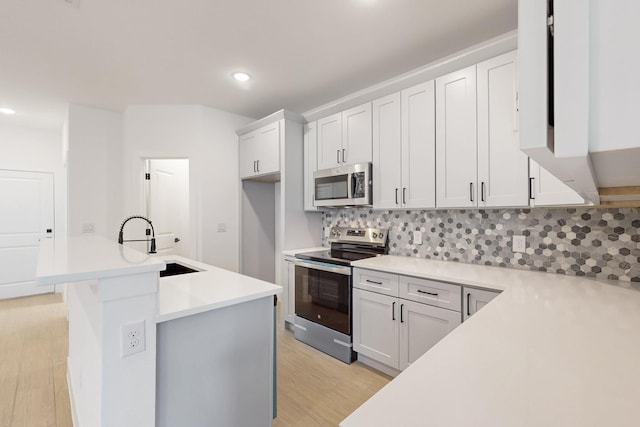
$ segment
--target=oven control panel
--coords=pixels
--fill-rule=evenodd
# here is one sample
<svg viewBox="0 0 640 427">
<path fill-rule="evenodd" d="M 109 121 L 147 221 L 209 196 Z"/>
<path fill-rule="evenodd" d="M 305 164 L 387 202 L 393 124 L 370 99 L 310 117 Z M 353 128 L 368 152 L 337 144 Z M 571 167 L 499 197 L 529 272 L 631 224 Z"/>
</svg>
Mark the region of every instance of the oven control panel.
<svg viewBox="0 0 640 427">
<path fill-rule="evenodd" d="M 376 245 L 386 245 L 388 229 L 366 228 L 331 227 L 329 242 L 351 242 L 366 243 Z"/>
</svg>

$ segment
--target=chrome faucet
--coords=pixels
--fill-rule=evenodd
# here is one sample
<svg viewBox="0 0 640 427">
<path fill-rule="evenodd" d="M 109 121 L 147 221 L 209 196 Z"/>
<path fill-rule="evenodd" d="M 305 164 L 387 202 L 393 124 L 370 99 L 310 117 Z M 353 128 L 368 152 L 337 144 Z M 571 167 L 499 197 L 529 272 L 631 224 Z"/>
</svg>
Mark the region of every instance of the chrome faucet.
<svg viewBox="0 0 640 427">
<path fill-rule="evenodd" d="M 155 233 L 154 228 L 151 221 L 147 218 L 139 215 L 135 215 L 129 217 L 124 220 L 122 224 L 119 232 L 118 241 L 119 244 L 123 244 L 123 242 L 129 242 L 138 241 L 138 242 L 142 241 L 151 242 L 150 247 L 149 254 L 153 254 L 156 253 L 156 248 Z M 151 239 L 125 240 L 123 238 L 123 231 L 125 226 L 128 221 L 133 219 L 141 219 L 145 221 L 150 225 L 151 229 L 152 235 Z"/>
</svg>

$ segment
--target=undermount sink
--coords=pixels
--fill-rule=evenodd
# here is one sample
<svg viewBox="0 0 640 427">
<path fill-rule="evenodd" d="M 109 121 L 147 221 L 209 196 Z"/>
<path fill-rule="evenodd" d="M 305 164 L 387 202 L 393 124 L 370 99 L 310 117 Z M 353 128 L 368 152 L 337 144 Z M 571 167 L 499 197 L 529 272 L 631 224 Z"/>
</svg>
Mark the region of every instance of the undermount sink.
<svg viewBox="0 0 640 427">
<path fill-rule="evenodd" d="M 193 273 L 200 271 L 192 268 L 175 262 L 166 263 L 166 270 L 160 272 L 160 277 L 179 275 Z"/>
</svg>

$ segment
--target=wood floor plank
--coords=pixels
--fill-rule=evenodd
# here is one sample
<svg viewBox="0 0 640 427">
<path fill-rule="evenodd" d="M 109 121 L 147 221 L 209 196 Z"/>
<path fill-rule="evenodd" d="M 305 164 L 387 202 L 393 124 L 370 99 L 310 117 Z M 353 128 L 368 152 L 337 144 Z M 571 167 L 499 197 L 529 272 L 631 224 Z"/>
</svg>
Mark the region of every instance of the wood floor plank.
<svg viewBox="0 0 640 427">
<path fill-rule="evenodd" d="M 68 325 L 66 317 L 66 307 L 59 294 L 47 294 L 31 297 L 0 301 L 0 427 L 72 427 L 71 415 L 66 377 L 66 361 L 68 349 Z M 278 349 L 278 418 L 274 420 L 273 427 L 318 427 L 335 426 L 388 382 L 391 378 L 356 362 L 348 365 L 296 340 L 291 332 L 279 327 L 277 331 Z"/>
</svg>

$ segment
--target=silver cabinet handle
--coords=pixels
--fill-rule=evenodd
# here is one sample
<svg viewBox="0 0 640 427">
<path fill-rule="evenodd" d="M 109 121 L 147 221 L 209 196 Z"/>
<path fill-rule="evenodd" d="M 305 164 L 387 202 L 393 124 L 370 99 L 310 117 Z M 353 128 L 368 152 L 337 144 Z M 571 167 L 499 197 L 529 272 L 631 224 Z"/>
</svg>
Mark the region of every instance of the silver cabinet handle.
<svg viewBox="0 0 640 427">
<path fill-rule="evenodd" d="M 375 284 L 378 285 L 382 285 L 382 282 L 374 281 L 367 279 L 366 278 L 366 282 L 369 283 Z"/>
<path fill-rule="evenodd" d="M 259 169 L 259 160 L 256 160 L 256 170 L 257 172 L 261 171 Z"/>
<path fill-rule="evenodd" d="M 398 188 L 396 188 L 395 191 L 395 203 L 398 204 L 399 204 L 398 199 Z"/>
<path fill-rule="evenodd" d="M 471 315 L 470 310 L 470 298 L 471 294 L 469 293 L 467 293 L 467 315 L 469 316 Z"/>
<path fill-rule="evenodd" d="M 419 293 L 426 294 L 434 296 L 438 296 L 438 293 L 434 293 L 426 291 L 424 291 L 420 289 L 418 289 L 417 292 Z"/>
<path fill-rule="evenodd" d="M 256 162 L 254 159 L 253 164 L 253 171 L 256 172 Z"/>
<path fill-rule="evenodd" d="M 396 321 L 395 316 L 395 307 L 396 303 L 395 300 L 392 304 L 392 320 Z"/>
<path fill-rule="evenodd" d="M 485 182 L 481 182 L 481 201 L 485 202 Z"/>
<path fill-rule="evenodd" d="M 346 149 L 342 149 L 342 162 L 345 163 L 346 161 Z"/>
<path fill-rule="evenodd" d="M 403 323 L 404 323 L 403 316 L 403 310 L 404 304 L 401 304 L 400 309 L 400 322 Z"/>
<path fill-rule="evenodd" d="M 337 153 L 337 163 L 340 163 L 340 151 L 338 148 Z"/>
<path fill-rule="evenodd" d="M 474 201 L 473 194 L 473 182 L 471 182 L 470 185 L 470 201 L 472 202 Z"/>
<path fill-rule="evenodd" d="M 405 204 L 406 204 L 406 187 L 403 187 L 402 196 L 402 203 Z"/>
</svg>

